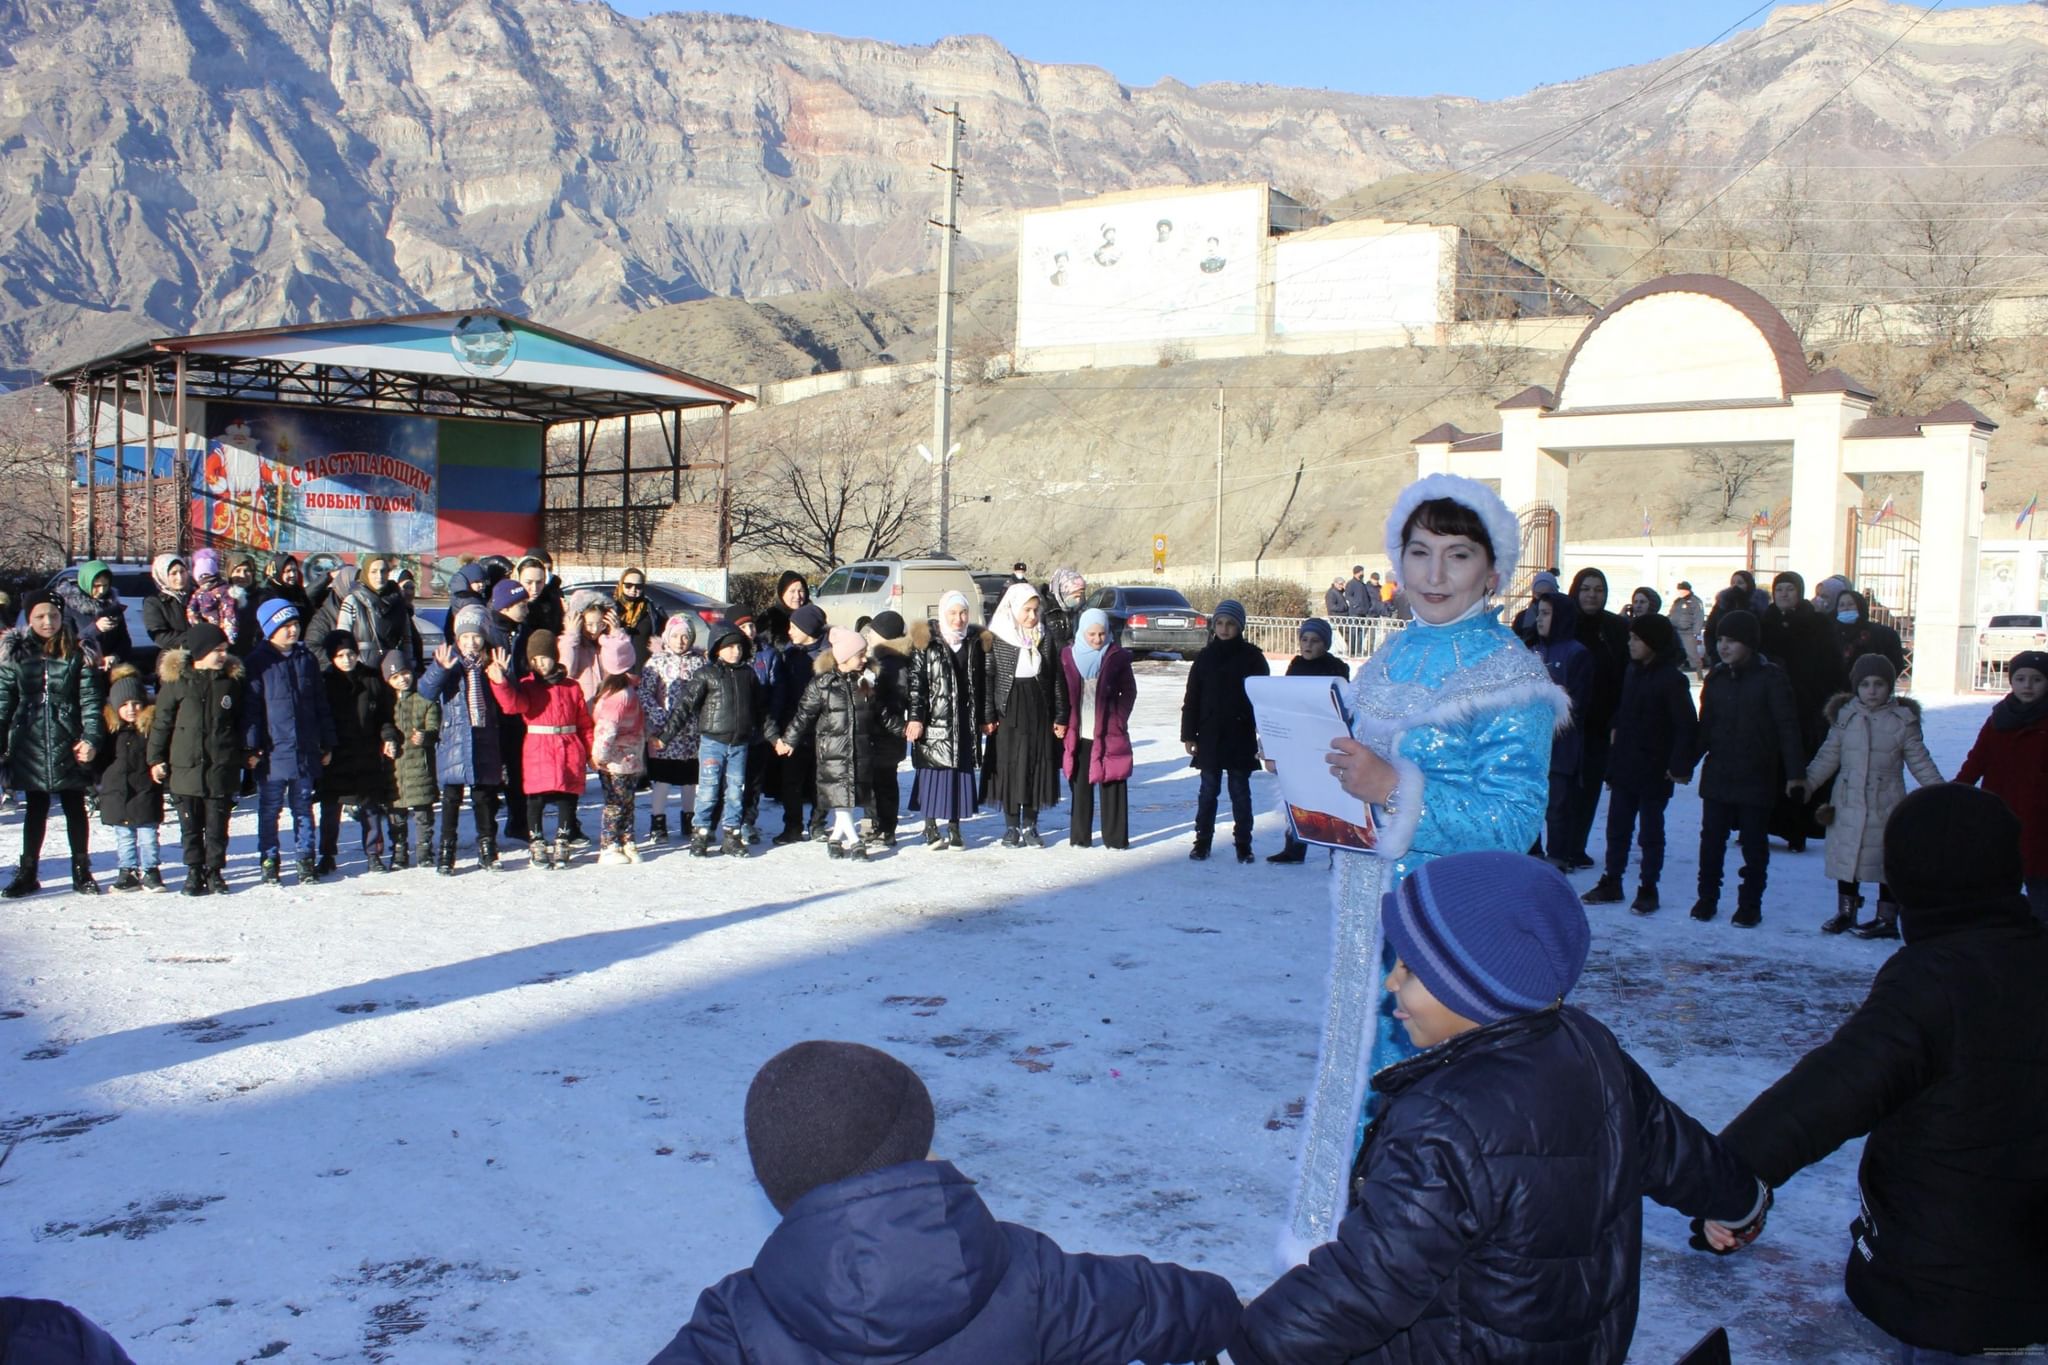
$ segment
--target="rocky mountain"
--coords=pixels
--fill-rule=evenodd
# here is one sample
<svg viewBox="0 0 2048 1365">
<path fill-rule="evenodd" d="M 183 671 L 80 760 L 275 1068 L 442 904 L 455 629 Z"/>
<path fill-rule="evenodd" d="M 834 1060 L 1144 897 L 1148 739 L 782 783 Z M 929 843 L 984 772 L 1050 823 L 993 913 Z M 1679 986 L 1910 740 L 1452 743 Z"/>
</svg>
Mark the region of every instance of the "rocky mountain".
<svg viewBox="0 0 2048 1365">
<path fill-rule="evenodd" d="M 1952 164 L 2027 135 L 2048 93 L 2048 11 L 2037 5 L 1944 12 L 1875 0 L 1788 7 L 1715 48 L 1488 103 L 1459 98 L 1412 99 L 1240 85 L 1126 87 L 1100 68 L 1031 64 L 981 36 L 905 48 L 699 12 L 633 20 L 583 0 L 0 0 L 0 380 L 75 360 L 151 334 L 492 303 L 583 329 L 670 301 L 867 285 L 928 266 L 939 140 L 933 105 L 957 101 L 968 122 L 963 233 L 973 253 L 1005 250 L 1019 209 L 1131 186 L 1257 178 L 1322 199 L 1399 172 L 1551 170 L 1599 190 L 1646 163 L 1730 176 L 1811 119 L 1779 159 L 1886 165 Z"/>
</svg>

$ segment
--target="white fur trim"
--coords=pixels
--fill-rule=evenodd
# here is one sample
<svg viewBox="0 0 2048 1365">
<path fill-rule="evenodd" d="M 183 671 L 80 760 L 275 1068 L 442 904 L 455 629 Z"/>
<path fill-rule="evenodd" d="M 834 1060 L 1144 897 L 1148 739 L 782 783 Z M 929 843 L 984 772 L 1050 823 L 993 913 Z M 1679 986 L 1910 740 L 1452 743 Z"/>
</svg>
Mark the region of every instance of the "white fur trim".
<svg viewBox="0 0 2048 1365">
<path fill-rule="evenodd" d="M 1419 766 L 1396 750 L 1387 755 L 1386 760 L 1397 773 L 1397 804 L 1378 831 L 1378 840 L 1373 851 L 1376 856 L 1389 860 L 1399 859 L 1408 853 L 1420 823 L 1426 792 L 1426 780 Z"/>
<path fill-rule="evenodd" d="M 1503 591 L 1512 583 L 1519 560 L 1521 530 L 1517 516 L 1493 490 L 1473 479 L 1439 472 L 1417 480 L 1402 490 L 1391 509 L 1385 528 L 1385 549 L 1398 582 L 1401 559 L 1401 532 L 1409 517 L 1422 502 L 1443 498 L 1455 501 L 1477 513 L 1493 543 L 1494 563 Z"/>
<path fill-rule="evenodd" d="M 1390 746 L 1407 730 L 1429 726 L 1446 727 L 1462 723 L 1482 713 L 1510 710 L 1536 701 L 1551 707 L 1556 715 L 1555 730 L 1563 731 L 1572 724 L 1570 695 L 1546 676 L 1509 686 L 1470 692 L 1421 711 L 1404 715 L 1392 721 L 1367 715 L 1358 716 L 1353 731 L 1361 741 L 1385 740 Z"/>
</svg>

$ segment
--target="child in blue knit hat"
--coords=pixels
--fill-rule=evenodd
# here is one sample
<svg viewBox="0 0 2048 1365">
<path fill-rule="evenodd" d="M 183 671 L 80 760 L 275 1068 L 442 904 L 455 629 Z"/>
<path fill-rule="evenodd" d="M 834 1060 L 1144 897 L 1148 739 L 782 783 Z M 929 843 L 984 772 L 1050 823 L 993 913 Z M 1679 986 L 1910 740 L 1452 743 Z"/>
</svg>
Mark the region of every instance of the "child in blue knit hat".
<svg viewBox="0 0 2048 1365">
<path fill-rule="evenodd" d="M 1241 1365 L 1340 1359 L 1621 1362 L 1627 1356 L 1638 1309 L 1643 1195 L 1698 1217 L 1722 1208 L 1743 1241 L 1760 1230 L 1767 1201 L 1761 1184 L 1721 1142 L 1669 1101 L 1599 1021 L 1564 1002 L 1585 964 L 1590 934 L 1580 899 L 1557 870 L 1523 854 L 1491 851 L 1448 855 L 1422 864 L 1383 899 L 1383 922 L 1398 959 L 1384 986 L 1398 1001 L 1394 1015 L 1422 1052 L 1373 1076 L 1380 1100 L 1353 1167 L 1349 1206 L 1333 1242 L 1320 1247 L 1250 1305 L 1229 1355 Z"/>
</svg>

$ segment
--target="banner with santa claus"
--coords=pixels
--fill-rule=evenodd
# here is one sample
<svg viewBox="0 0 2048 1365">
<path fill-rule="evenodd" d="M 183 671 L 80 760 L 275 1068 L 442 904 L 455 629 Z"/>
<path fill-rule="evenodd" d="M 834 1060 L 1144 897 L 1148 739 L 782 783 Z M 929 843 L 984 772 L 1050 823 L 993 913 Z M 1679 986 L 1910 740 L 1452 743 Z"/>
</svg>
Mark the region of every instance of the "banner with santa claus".
<svg viewBox="0 0 2048 1365">
<path fill-rule="evenodd" d="M 357 554 L 365 551 L 431 547 L 436 543 L 438 422 L 428 417 L 209 402 L 206 408 L 207 441 L 196 454 L 191 483 L 191 523 L 196 542 L 273 552 Z"/>
</svg>

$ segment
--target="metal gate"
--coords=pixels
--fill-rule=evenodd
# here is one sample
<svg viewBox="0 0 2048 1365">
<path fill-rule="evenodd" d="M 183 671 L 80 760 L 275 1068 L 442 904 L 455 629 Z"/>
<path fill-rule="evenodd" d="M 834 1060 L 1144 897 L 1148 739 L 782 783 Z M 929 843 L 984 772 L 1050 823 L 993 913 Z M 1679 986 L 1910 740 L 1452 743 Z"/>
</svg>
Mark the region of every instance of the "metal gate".
<svg viewBox="0 0 2048 1365">
<path fill-rule="evenodd" d="M 1917 520 L 1889 510 L 1889 503 L 1872 515 L 1853 509 L 1848 513 L 1847 558 L 1851 580 L 1869 603 L 1871 619 L 1889 625 L 1899 633 L 1911 669 L 1919 575 L 1920 526 Z"/>
</svg>

